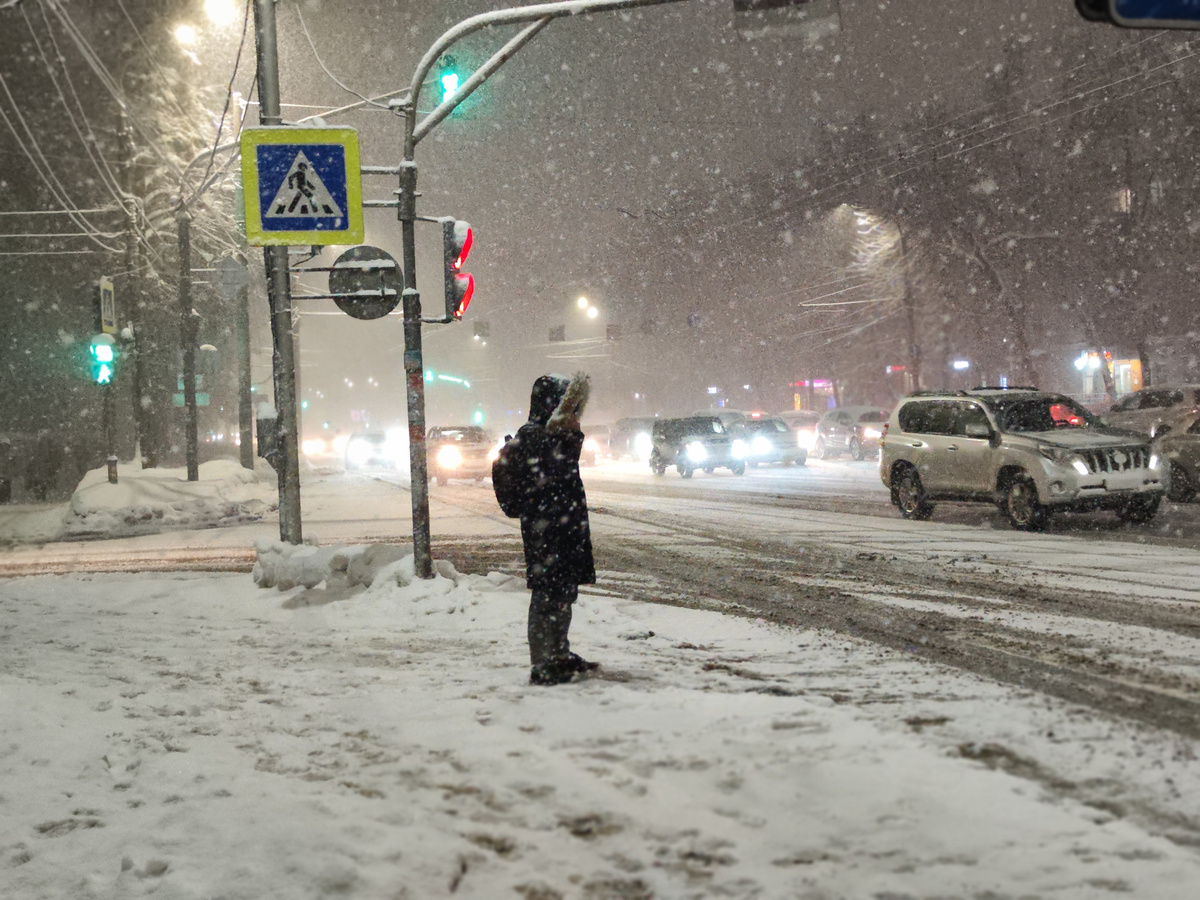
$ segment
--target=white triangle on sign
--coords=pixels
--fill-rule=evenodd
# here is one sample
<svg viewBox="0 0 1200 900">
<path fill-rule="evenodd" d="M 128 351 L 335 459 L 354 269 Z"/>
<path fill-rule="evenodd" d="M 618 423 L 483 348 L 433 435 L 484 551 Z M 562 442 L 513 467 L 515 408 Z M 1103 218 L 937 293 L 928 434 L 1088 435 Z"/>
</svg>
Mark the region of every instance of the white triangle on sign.
<svg viewBox="0 0 1200 900">
<path fill-rule="evenodd" d="M 269 206 L 264 212 L 264 218 L 333 217 L 340 218 L 344 215 L 307 157 L 301 150 L 294 160 Z"/>
</svg>

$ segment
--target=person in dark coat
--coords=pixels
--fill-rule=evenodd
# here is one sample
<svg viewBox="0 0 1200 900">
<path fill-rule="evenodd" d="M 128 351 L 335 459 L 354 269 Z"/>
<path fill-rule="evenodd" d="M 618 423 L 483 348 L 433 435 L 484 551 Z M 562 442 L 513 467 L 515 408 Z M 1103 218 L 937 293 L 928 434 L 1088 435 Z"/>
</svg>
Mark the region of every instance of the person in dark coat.
<svg viewBox="0 0 1200 900">
<path fill-rule="evenodd" d="M 529 457 L 532 479 L 521 520 L 528 587 L 532 590 L 528 624 L 532 684 L 551 685 L 570 681 L 575 675 L 598 667 L 570 651 L 568 632 L 579 585 L 596 583 L 586 499 L 578 465 L 584 439 L 578 420 L 588 397 L 589 377 L 580 373 L 569 379 L 547 374 L 534 381 L 528 422 L 517 432 Z"/>
</svg>

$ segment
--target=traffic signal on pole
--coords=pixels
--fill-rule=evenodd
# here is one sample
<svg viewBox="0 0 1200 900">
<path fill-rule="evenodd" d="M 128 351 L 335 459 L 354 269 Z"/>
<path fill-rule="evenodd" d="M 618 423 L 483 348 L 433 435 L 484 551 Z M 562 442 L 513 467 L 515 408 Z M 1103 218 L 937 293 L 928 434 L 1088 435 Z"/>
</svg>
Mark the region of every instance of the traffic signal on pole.
<svg viewBox="0 0 1200 900">
<path fill-rule="evenodd" d="M 446 316 L 447 320 L 460 320 L 472 299 L 474 288 L 474 277 L 468 273 L 461 272 L 462 265 L 471 251 L 473 240 L 473 233 L 469 223 L 460 220 L 444 219 L 442 223 L 444 243 L 444 273 Z"/>
<path fill-rule="evenodd" d="M 92 378 L 95 383 L 101 385 L 111 385 L 115 376 L 115 368 L 117 353 L 115 342 L 111 335 L 100 333 L 92 337 L 89 349 L 91 360 L 91 366 Z"/>
</svg>

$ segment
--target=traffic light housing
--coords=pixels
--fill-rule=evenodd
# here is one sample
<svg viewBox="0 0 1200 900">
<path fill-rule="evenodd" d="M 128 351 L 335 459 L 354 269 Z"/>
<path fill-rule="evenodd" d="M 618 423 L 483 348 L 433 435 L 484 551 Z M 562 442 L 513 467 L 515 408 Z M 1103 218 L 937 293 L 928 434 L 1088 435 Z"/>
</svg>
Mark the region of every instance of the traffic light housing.
<svg viewBox="0 0 1200 900">
<path fill-rule="evenodd" d="M 115 376 L 117 353 L 115 341 L 110 334 L 101 333 L 94 335 L 91 339 L 89 349 L 92 379 L 98 385 L 111 385 Z"/>
<path fill-rule="evenodd" d="M 439 102 L 445 102 L 453 97 L 461 86 L 464 80 L 459 72 L 453 57 L 447 56 L 442 59 L 438 72 L 438 87 L 440 91 L 440 97 Z"/>
<path fill-rule="evenodd" d="M 445 292 L 446 316 L 447 321 L 461 319 L 471 300 L 474 289 L 474 277 L 461 271 L 462 265 L 471 251 L 473 242 L 473 233 L 469 223 L 460 220 L 443 219 L 444 278 Z"/>
</svg>

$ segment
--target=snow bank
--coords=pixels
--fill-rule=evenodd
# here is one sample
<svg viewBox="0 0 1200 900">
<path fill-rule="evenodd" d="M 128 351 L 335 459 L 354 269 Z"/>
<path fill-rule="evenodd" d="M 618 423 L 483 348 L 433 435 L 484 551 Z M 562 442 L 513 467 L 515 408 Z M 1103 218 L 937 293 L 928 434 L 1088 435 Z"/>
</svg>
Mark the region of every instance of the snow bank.
<svg viewBox="0 0 1200 900">
<path fill-rule="evenodd" d="M 200 465 L 198 481 L 188 482 L 185 468 L 140 469 L 132 465 L 120 468 L 118 484 L 108 484 L 106 468 L 93 469 L 85 475 L 68 504 L 63 521 L 63 536 L 124 536 L 180 528 L 198 528 L 256 520 L 265 513 L 277 508 L 277 480 L 274 472 L 264 464 L 254 470 L 246 470 L 235 460 L 216 460 Z"/>
</svg>

